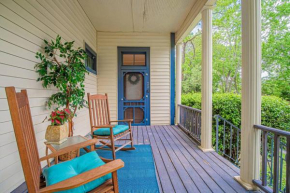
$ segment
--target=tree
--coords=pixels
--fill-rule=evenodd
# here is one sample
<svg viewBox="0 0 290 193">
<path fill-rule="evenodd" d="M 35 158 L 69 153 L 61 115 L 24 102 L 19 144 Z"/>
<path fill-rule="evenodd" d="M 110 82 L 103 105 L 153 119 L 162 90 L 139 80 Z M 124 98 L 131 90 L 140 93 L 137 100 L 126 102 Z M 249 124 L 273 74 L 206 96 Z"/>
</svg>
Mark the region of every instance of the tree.
<svg viewBox="0 0 290 193">
<path fill-rule="evenodd" d="M 275 95 L 286 99 L 290 101 L 290 23 L 290 2 L 283 0 L 262 0 L 262 88 L 262 95 Z M 219 93 L 233 92 L 239 94 L 241 91 L 241 0 L 218 0 L 213 13 L 213 92 L 221 92 Z M 201 35 L 199 24 L 189 36 L 184 39 L 184 46 L 183 81 L 183 93 L 194 92 L 200 92 L 201 84 Z"/>
<path fill-rule="evenodd" d="M 183 60 L 182 58 L 183 63 L 182 70 L 183 70 L 182 85 L 182 91 L 186 93 L 194 91 L 195 92 L 200 92 L 201 90 L 201 33 L 200 29 L 195 32 L 197 33 L 192 33 L 188 36 L 187 36 L 183 42 Z"/>
<path fill-rule="evenodd" d="M 280 96 L 290 101 L 290 51 L 289 53 L 290 47 L 290 2 L 281 0 L 263 0 L 262 3 L 262 58 L 263 65 L 262 66 L 264 75 L 262 81 L 262 90 L 263 94 Z"/>
<path fill-rule="evenodd" d="M 84 85 L 85 75 L 87 72 L 84 62 L 84 60 L 87 56 L 85 51 L 81 48 L 75 49 L 73 47 L 74 41 L 70 42 L 61 43 L 61 37 L 57 36 L 55 43 L 52 39 L 51 42 L 44 40 L 45 46 L 45 55 L 39 52 L 36 53 L 36 58 L 38 58 L 42 61 L 35 66 L 36 71 L 39 75 L 38 81 L 42 81 L 43 88 L 48 88 L 49 86 L 53 86 L 57 88 L 58 92 L 52 95 L 48 100 L 48 105 L 50 109 L 55 104 L 58 108 L 60 107 L 73 108 L 73 117 L 75 114 L 77 109 L 83 108 L 87 102 L 84 100 L 85 92 Z M 73 135 L 72 127 L 73 127 L 72 117 L 69 123 L 69 136 Z"/>
<path fill-rule="evenodd" d="M 213 15 L 213 92 L 232 92 L 239 93 L 241 86 L 240 87 L 241 80 L 240 76 L 241 72 L 241 14 L 240 2 L 235 0 L 218 0 Z M 184 40 L 184 52 L 185 50 L 183 69 L 183 92 L 185 93 L 194 91 L 195 92 L 200 92 L 201 86 L 201 57 L 202 59 L 201 50 L 201 36 L 200 25 L 198 25 L 196 29 Z"/>
</svg>

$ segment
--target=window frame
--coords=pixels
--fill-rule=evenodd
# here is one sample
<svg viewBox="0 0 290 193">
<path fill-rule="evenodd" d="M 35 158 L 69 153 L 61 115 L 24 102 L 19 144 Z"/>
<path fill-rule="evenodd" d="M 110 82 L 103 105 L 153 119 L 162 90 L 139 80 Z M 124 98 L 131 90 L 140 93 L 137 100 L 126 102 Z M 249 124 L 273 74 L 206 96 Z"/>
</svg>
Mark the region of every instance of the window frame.
<svg viewBox="0 0 290 193">
<path fill-rule="evenodd" d="M 150 47 L 121 47 L 119 46 L 117 47 L 118 51 L 118 69 L 120 70 L 133 69 L 146 70 L 147 68 L 150 69 Z M 122 55 L 123 53 L 126 54 L 137 54 L 139 53 L 144 54 L 145 52 L 145 64 L 144 66 L 140 65 L 123 65 L 123 59 Z"/>
<path fill-rule="evenodd" d="M 93 59 L 93 66 L 95 69 L 90 68 L 87 64 L 87 59 L 85 59 L 85 64 L 87 71 L 88 71 L 96 75 L 97 75 L 97 54 L 86 42 L 85 45 L 85 51 L 89 58 L 90 54 L 91 55 L 95 57 L 95 59 Z"/>
</svg>

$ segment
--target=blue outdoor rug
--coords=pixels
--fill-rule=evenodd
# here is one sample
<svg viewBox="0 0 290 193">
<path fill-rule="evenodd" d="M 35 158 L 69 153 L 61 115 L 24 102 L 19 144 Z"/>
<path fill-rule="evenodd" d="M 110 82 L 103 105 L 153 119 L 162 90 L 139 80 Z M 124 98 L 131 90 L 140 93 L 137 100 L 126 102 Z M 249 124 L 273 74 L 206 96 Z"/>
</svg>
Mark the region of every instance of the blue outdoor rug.
<svg viewBox="0 0 290 193">
<path fill-rule="evenodd" d="M 118 170 L 118 175 L 119 189 L 120 193 L 159 193 L 158 183 L 157 180 L 154 162 L 152 151 L 150 145 L 135 145 L 136 150 L 123 151 L 118 151 L 116 154 L 117 159 L 122 159 L 125 164 L 124 168 Z M 105 158 L 112 159 L 112 152 L 104 150 L 97 150 L 97 152 L 100 156 Z"/>
</svg>

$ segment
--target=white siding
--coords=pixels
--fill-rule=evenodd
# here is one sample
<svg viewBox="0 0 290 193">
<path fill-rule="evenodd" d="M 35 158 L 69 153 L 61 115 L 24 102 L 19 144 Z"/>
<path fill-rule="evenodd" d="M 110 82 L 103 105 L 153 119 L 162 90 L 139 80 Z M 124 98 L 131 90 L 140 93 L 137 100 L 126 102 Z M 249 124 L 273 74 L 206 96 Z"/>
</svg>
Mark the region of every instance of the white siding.
<svg viewBox="0 0 290 193">
<path fill-rule="evenodd" d="M 27 89 L 29 97 L 38 147 L 41 157 L 45 153 L 44 138 L 46 128 L 49 123 L 43 121 L 50 111 L 45 107 L 45 103 L 50 95 L 56 92 L 55 88 L 48 89 L 43 89 L 40 82 L 35 82 L 38 76 L 34 71 L 34 66 L 38 61 L 35 57 L 35 52 L 43 50 L 43 39 L 55 39 L 58 34 L 62 36 L 64 41 L 71 41 L 75 40 L 75 47 L 84 47 L 84 40 L 96 51 L 96 32 L 86 15 L 76 0 L 52 0 L 48 1 L 42 0 L 13 0 L 1 0 L 0 3 L 0 192 L 9 192 L 14 189 L 24 181 L 24 178 L 16 143 L 5 93 L 4 87 L 9 86 L 15 86 L 19 92 L 20 89 Z M 90 131 L 89 126 L 89 118 L 87 109 L 81 109 L 75 121 L 75 129 L 74 133 L 85 135 Z M 86 77 L 86 92 L 97 93 L 97 77 L 91 74 Z"/>
<path fill-rule="evenodd" d="M 98 90 L 99 93 L 108 93 L 110 106 L 111 116 L 112 119 L 117 119 L 117 113 L 118 103 L 117 99 L 118 95 L 118 75 L 117 48 L 118 46 L 141 47 L 150 47 L 150 52 L 151 98 L 151 110 L 150 114 L 151 118 L 151 125 L 166 125 L 170 124 L 170 33 L 163 34 L 151 33 L 120 33 L 98 32 L 98 38 L 97 42 L 98 50 Z"/>
</svg>

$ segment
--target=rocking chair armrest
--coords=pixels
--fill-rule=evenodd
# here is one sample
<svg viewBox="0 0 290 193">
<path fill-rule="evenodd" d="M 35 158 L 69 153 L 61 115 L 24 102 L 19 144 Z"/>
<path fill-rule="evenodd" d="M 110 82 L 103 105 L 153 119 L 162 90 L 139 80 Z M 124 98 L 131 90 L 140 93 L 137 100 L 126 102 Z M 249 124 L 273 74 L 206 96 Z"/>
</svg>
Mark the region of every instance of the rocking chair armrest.
<svg viewBox="0 0 290 193">
<path fill-rule="evenodd" d="M 112 128 L 115 126 L 113 125 L 103 125 L 101 126 L 92 126 L 93 129 L 106 128 Z"/>
<path fill-rule="evenodd" d="M 126 119 L 122 120 L 115 120 L 109 122 L 133 122 L 133 119 Z"/>
<path fill-rule="evenodd" d="M 47 160 L 51 158 L 55 158 L 56 157 L 72 151 L 92 145 L 96 144 L 98 141 L 99 140 L 95 138 L 93 139 L 88 140 L 84 142 L 83 142 L 73 145 L 70 146 L 59 150 L 51 153 L 51 154 L 48 155 L 40 158 L 40 162 L 43 161 Z"/>
<path fill-rule="evenodd" d="M 104 125 L 100 126 L 92 126 L 92 134 L 93 136 L 93 132 L 98 129 L 103 128 L 110 128 L 110 131 L 112 131 L 114 127 L 114 125 Z"/>
<path fill-rule="evenodd" d="M 120 159 L 118 159 L 96 168 L 83 173 L 68 179 L 52 185 L 48 186 L 39 190 L 40 193 L 48 193 L 53 192 L 66 190 L 78 187 L 84 184 L 88 183 L 92 181 L 108 174 L 114 172 L 123 167 L 124 167 L 124 162 Z"/>
<path fill-rule="evenodd" d="M 106 163 L 108 163 L 114 161 L 113 159 L 108 159 L 100 156 L 101 160 Z"/>
</svg>

